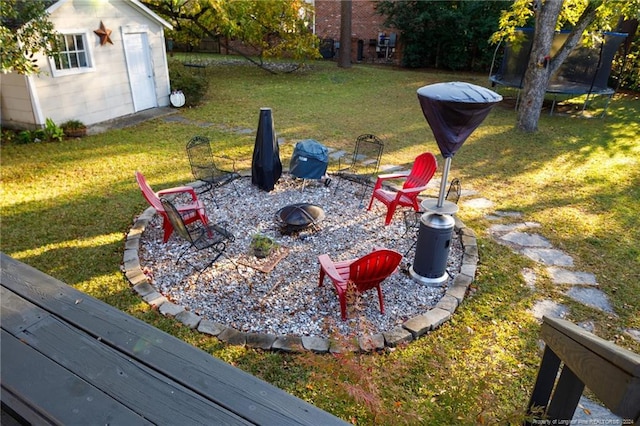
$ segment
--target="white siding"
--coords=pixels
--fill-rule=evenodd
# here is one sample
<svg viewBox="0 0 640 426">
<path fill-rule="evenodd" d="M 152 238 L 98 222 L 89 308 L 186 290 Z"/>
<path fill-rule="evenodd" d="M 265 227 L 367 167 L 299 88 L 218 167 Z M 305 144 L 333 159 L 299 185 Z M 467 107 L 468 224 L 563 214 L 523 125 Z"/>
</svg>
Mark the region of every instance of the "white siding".
<svg viewBox="0 0 640 426">
<path fill-rule="evenodd" d="M 1 120 L 4 126 L 8 127 L 21 129 L 25 128 L 34 129 L 35 116 L 27 83 L 27 77 L 16 74 L 0 74 L 0 95 L 1 101 L 0 110 Z"/>
</svg>

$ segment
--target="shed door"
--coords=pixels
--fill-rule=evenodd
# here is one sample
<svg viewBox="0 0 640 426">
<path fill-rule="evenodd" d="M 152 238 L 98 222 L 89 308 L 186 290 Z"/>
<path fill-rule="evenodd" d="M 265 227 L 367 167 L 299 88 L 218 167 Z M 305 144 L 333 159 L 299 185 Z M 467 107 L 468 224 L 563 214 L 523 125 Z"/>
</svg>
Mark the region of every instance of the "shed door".
<svg viewBox="0 0 640 426">
<path fill-rule="evenodd" d="M 127 67 L 135 112 L 151 108 L 156 107 L 157 103 L 153 73 L 149 51 L 149 46 L 147 40 L 147 34 L 143 32 L 129 33 L 124 32 L 123 37 Z"/>
</svg>

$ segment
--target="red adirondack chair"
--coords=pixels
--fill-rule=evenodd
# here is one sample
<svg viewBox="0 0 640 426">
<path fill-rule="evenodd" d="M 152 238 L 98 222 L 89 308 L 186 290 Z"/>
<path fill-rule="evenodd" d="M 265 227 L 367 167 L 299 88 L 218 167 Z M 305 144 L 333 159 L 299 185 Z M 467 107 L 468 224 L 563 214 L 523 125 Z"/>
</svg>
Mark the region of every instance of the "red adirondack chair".
<svg viewBox="0 0 640 426">
<path fill-rule="evenodd" d="M 413 207 L 416 212 L 420 210 L 417 198 L 420 193 L 426 189 L 427 185 L 435 173 L 437 168 L 437 162 L 435 156 L 431 153 L 423 153 L 416 158 L 413 166 L 410 172 L 385 174 L 378 176 L 370 201 L 368 208 L 369 211 L 372 206 L 374 199 L 377 199 L 387 206 L 387 212 L 385 220 L 385 226 L 390 224 L 397 206 Z M 390 180 L 393 179 L 405 179 L 402 189 L 395 191 L 385 189 L 381 186 L 385 180 Z"/>
<path fill-rule="evenodd" d="M 338 294 L 340 304 L 342 320 L 346 320 L 346 310 L 348 283 L 353 282 L 356 292 L 361 293 L 373 288 L 377 289 L 379 300 L 380 310 L 384 315 L 384 303 L 380 283 L 395 272 L 402 258 L 401 254 L 392 250 L 381 248 L 365 255 L 361 258 L 339 262 L 332 261 L 328 255 L 324 254 L 319 256 L 320 269 L 319 286 L 323 285 L 325 274 L 331 279 Z"/>
<path fill-rule="evenodd" d="M 208 221 L 204 205 L 197 197 L 193 188 L 188 186 L 173 187 L 156 192 L 151 188 L 143 174 L 136 170 L 135 174 L 136 180 L 146 201 L 150 204 L 163 219 L 163 229 L 164 231 L 163 242 L 167 242 L 173 231 L 173 227 L 168 217 L 160 200 L 160 197 L 172 194 L 176 194 L 187 193 L 191 195 L 192 203 L 177 205 L 176 208 L 181 215 L 185 224 L 189 224 L 199 220 L 206 226 Z"/>
</svg>

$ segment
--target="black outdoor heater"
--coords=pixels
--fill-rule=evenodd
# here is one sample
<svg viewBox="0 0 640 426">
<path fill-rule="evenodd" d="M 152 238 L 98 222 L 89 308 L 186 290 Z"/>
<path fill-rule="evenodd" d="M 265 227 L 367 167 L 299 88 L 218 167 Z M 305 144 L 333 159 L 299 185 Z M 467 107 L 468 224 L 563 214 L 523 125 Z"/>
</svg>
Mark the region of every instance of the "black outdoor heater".
<svg viewBox="0 0 640 426">
<path fill-rule="evenodd" d="M 445 200 L 448 175 L 452 158 L 469 136 L 482 122 L 496 103 L 501 101 L 502 97 L 496 93 L 483 87 L 464 82 L 448 82 L 429 85 L 419 88 L 417 94 L 424 115 L 433 132 L 436 141 L 445 161 L 438 199 L 426 199 L 420 204 L 425 212 L 421 217 L 414 262 L 410 269 L 410 274 L 415 281 L 428 285 L 439 285 L 447 280 L 446 268 L 455 221 L 452 216 L 459 210 L 457 204 Z"/>
</svg>

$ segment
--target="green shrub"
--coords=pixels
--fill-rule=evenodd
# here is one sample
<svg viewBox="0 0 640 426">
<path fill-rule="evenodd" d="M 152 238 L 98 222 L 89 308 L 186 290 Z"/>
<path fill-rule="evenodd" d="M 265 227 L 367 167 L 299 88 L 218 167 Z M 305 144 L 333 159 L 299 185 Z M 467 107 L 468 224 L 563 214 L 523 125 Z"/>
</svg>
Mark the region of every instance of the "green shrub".
<svg viewBox="0 0 640 426">
<path fill-rule="evenodd" d="M 64 132 L 62 128 L 55 124 L 53 120 L 49 118 L 46 119 L 45 127 L 43 130 L 44 136 L 44 140 L 48 141 L 52 141 L 56 140 L 58 141 L 62 141 L 64 136 Z"/>
<path fill-rule="evenodd" d="M 402 65 L 411 68 L 420 68 L 424 67 L 457 70 L 488 71 L 491 65 L 494 48 L 489 45 L 489 38 L 498 28 L 499 18 L 505 6 L 505 2 L 456 2 L 434 1 L 401 2 L 388 0 L 377 2 L 377 12 L 386 17 L 385 25 L 396 29 L 401 33 L 404 46 Z"/>
<path fill-rule="evenodd" d="M 17 135 L 17 142 L 21 144 L 26 144 L 34 142 L 38 142 L 42 140 L 37 135 L 38 131 L 36 130 L 33 131 L 26 130 L 19 132 Z"/>
<path fill-rule="evenodd" d="M 209 84 L 207 79 L 196 71 L 185 66 L 179 60 L 171 60 L 169 63 L 169 72 L 172 92 L 173 90 L 181 90 L 185 97 L 185 106 L 196 106 L 201 102 L 208 89 Z"/>
<path fill-rule="evenodd" d="M 265 235 L 259 234 L 255 234 L 252 238 L 250 245 L 251 250 L 253 255 L 259 258 L 265 258 L 270 254 L 272 250 L 276 250 L 280 246 L 273 239 Z"/>
<path fill-rule="evenodd" d="M 1 132 L 0 143 L 4 145 L 9 144 L 16 143 L 20 143 L 19 137 L 17 131 L 11 129 L 7 129 L 3 128 Z"/>
<path fill-rule="evenodd" d="M 18 132 L 12 140 L 20 144 L 25 144 L 37 142 L 43 142 L 62 141 L 64 136 L 64 132 L 62 128 L 56 124 L 51 118 L 47 118 L 44 128 L 32 130 L 25 130 Z M 3 131 L 3 138 L 8 132 Z"/>
</svg>

